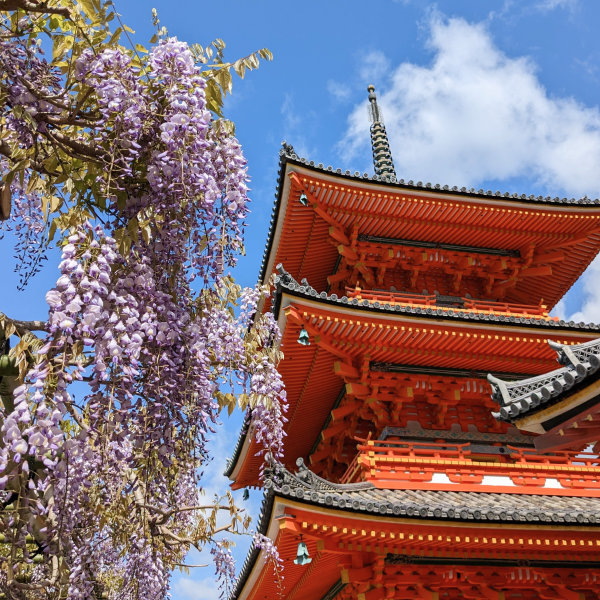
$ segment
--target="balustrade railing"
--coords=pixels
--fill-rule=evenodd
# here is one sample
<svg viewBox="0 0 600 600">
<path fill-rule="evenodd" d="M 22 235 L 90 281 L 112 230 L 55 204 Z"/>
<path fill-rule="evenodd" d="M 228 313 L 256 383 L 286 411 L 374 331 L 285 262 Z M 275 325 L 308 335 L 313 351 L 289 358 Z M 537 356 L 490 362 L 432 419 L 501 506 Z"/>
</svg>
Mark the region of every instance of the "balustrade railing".
<svg viewBox="0 0 600 600">
<path fill-rule="evenodd" d="M 375 301 L 385 304 L 430 307 L 442 308 L 443 310 L 456 309 L 471 312 L 500 314 L 508 316 L 542 317 L 546 319 L 551 319 L 548 314 L 546 306 L 541 303 L 537 305 L 516 304 L 503 302 L 490 301 L 450 296 L 415 294 L 411 293 L 375 290 L 366 290 L 359 288 L 350 288 L 346 287 L 346 297 L 353 299 Z M 553 317 L 552 320 L 558 320 L 558 317 Z"/>
<path fill-rule="evenodd" d="M 358 453 L 341 479 L 340 483 L 354 483 L 360 481 L 377 481 L 413 483 L 418 482 L 423 484 L 436 483 L 499 485 L 497 477 L 503 477 L 506 485 L 544 487 L 548 481 L 552 488 L 600 490 L 600 457 L 594 453 L 564 451 L 547 454 L 539 454 L 532 449 L 510 446 L 481 445 L 421 442 L 396 441 L 387 439 L 362 441 L 358 446 Z"/>
</svg>

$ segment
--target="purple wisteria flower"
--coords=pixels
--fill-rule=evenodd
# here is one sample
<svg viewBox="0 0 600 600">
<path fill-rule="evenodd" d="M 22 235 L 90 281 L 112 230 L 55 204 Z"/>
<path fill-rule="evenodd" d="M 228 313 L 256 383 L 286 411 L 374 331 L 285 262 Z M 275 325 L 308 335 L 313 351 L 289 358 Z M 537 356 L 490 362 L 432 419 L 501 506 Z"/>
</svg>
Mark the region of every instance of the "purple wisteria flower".
<svg viewBox="0 0 600 600">
<path fill-rule="evenodd" d="M 25 489 L 23 511 L 13 511 L 7 523 L 7 540 L 22 549 L 31 535 L 36 543 L 36 557 L 27 559 L 39 583 L 57 585 L 58 564 L 68 566 L 68 579 L 61 573 L 62 584 L 69 598 L 88 598 L 106 589 L 109 598 L 163 600 L 168 597 L 170 570 L 182 562 L 191 545 L 209 543 L 225 591 L 236 577 L 228 542 L 212 540 L 209 525 L 203 531 L 195 508 L 201 501 L 202 469 L 209 458 L 209 442 L 219 418 L 218 392 L 223 383 L 241 387 L 250 399 L 248 417 L 252 431 L 269 463 L 282 458 L 287 399 L 278 370 L 280 333 L 272 315 L 256 312 L 266 288 L 240 290 L 225 271 L 243 250 L 243 233 L 249 208 L 247 166 L 239 142 L 216 126 L 207 105 L 205 80 L 187 44 L 170 37 L 153 48 L 142 70 L 123 49 L 109 47 L 97 53 L 84 49 L 74 63 L 77 84 L 94 96 L 97 110 L 87 114 L 85 141 L 94 143 L 94 173 L 84 217 L 65 223 L 57 285 L 45 295 L 48 307 L 47 335 L 23 383 L 14 391 L 14 408 L 2 416 L 0 458 L 0 496 L 8 502 L 15 489 Z M 59 112 L 60 98 L 65 95 L 59 72 L 42 59 L 38 49 L 7 40 L 0 41 L 0 65 L 12 102 L 21 108 L 21 117 L 11 116 L 7 131 L 25 148 L 34 144 L 35 132 L 48 126 L 47 114 Z M 11 187 L 17 230 L 23 235 L 17 253 L 30 256 L 38 252 L 46 226 L 40 194 L 29 188 L 27 178 Z M 265 537 L 254 538 L 280 572 L 281 562 Z M 22 78 L 40 85 L 54 105 L 31 95 Z M 65 177 L 60 194 L 78 185 Z M 75 398 L 73 383 L 86 390 Z M 104 205 L 101 220 L 93 211 Z M 238 318 L 232 309 L 240 301 Z"/>
</svg>

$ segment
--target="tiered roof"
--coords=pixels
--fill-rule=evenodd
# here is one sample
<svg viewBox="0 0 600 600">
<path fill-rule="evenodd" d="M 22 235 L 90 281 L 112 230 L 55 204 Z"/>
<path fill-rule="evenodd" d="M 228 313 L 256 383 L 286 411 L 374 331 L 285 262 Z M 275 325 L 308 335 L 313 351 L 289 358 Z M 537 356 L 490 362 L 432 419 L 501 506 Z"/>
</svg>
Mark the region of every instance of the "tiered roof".
<svg viewBox="0 0 600 600">
<path fill-rule="evenodd" d="M 348 236 L 347 228 L 357 227 L 360 235 L 378 251 L 395 245 L 405 254 L 394 259 L 412 266 L 418 257 L 415 253 L 421 243 L 463 246 L 462 250 L 454 249 L 453 257 L 476 258 L 474 263 L 464 262 L 465 283 L 478 269 L 491 277 L 496 295 L 502 291 L 511 302 L 537 304 L 541 301 L 550 308 L 563 296 L 596 255 L 600 241 L 600 200 L 546 198 L 480 190 L 476 191 L 429 184 L 396 182 L 391 178 L 369 177 L 315 164 L 297 156 L 291 146 L 283 145 L 275 205 L 260 278 L 265 282 L 280 262 L 298 282 L 306 276 L 319 292 L 327 290 L 329 277 L 333 274 Z M 429 259 L 433 279 L 421 273 L 415 292 L 421 293 L 420 282 L 429 281 L 430 288 L 436 283 L 440 266 Z M 502 260 L 505 264 L 506 280 L 492 278 L 503 269 Z M 504 251 L 505 256 L 484 254 L 490 249 Z M 307 195 L 308 207 L 298 201 L 302 191 Z M 501 262 L 497 265 L 488 264 L 492 259 Z M 466 235 L 469 240 L 469 248 L 464 247 Z"/>
<path fill-rule="evenodd" d="M 479 572 L 481 581 L 474 578 L 467 588 L 471 594 L 483 593 L 478 585 L 487 584 L 523 595 L 531 583 L 525 571 L 531 569 L 543 576 L 531 580 L 549 597 L 559 587 L 574 595 L 597 589 L 600 579 L 573 576 L 579 572 L 595 572 L 600 566 L 598 551 L 598 528 L 600 524 L 600 509 L 596 498 L 563 498 L 487 493 L 454 493 L 417 490 L 381 490 L 368 483 L 336 485 L 315 476 L 298 460 L 299 470 L 295 475 L 284 469 L 269 473 L 257 531 L 275 540 L 284 564 L 286 597 L 300 596 L 305 600 L 321 600 L 334 597 L 353 582 L 372 581 L 378 565 L 390 585 L 399 585 L 397 565 L 406 573 L 410 597 L 419 596 L 419 587 L 430 583 L 432 572 L 440 576 L 450 570 Z M 265 565 L 259 551 L 255 549 L 250 552 L 242 569 L 234 596 L 239 600 L 250 600 L 276 597 L 279 592 L 276 579 Z M 301 533 L 313 560 L 308 566 L 293 565 Z M 461 580 L 439 581 L 435 589 L 460 588 Z M 352 556 L 370 557 L 371 565 L 357 568 Z M 578 547 L 577 554 L 565 554 L 572 545 Z M 553 575 L 560 575 L 555 585 Z"/>
<path fill-rule="evenodd" d="M 597 327 L 557 321 L 539 315 L 530 317 L 488 313 L 472 313 L 446 307 L 423 307 L 335 297 L 321 293 L 307 284 L 300 284 L 284 271 L 277 279 L 274 310 L 283 334 L 282 347 L 285 357 L 278 367 L 286 384 L 289 407 L 284 462 L 290 469 L 298 457 L 308 458 L 323 447 L 314 447 L 331 422 L 330 412 L 348 402 L 343 396 L 347 390 L 344 366 L 336 373 L 336 363 L 360 360 L 368 352 L 366 384 L 394 388 L 412 372 L 413 383 L 405 384 L 412 388 L 425 368 L 432 377 L 448 377 L 455 381 L 457 376 L 485 386 L 470 400 L 469 393 L 461 392 L 463 400 L 445 414 L 445 430 L 455 421 L 466 428 L 469 423 L 490 431 L 506 432 L 506 424 L 496 428 L 491 413 L 497 407 L 491 400 L 491 390 L 484 377 L 490 372 L 505 378 L 507 372 L 521 378 L 546 373 L 556 365 L 555 353 L 546 342 L 549 333 L 556 340 L 569 345 L 590 341 L 597 336 Z M 243 432 L 226 474 L 240 487 L 257 485 L 261 458 L 255 456 L 259 449 Z M 311 346 L 301 346 L 297 341 L 302 325 L 310 333 Z M 367 437 L 369 429 L 355 432 L 360 436 Z M 383 420 L 378 429 L 393 423 Z M 411 419 L 428 421 L 428 415 Z M 445 368 L 438 368 L 441 360 Z"/>
<path fill-rule="evenodd" d="M 564 366 L 545 374 L 509 383 L 493 376 L 487 376 L 494 389 L 494 398 L 500 406 L 499 411 L 492 413 L 496 419 L 514 424 L 520 429 L 541 434 L 535 441 L 536 447 L 541 451 L 556 450 L 586 444 L 600 440 L 600 338 L 592 341 L 572 346 L 568 346 L 549 341 L 549 346 L 557 352 L 559 362 Z"/>
<path fill-rule="evenodd" d="M 600 465 L 595 454 L 561 451 L 542 456 L 536 451 L 542 430 L 556 437 L 557 418 L 575 430 L 600 431 L 600 342 L 595 340 L 599 325 L 563 321 L 548 314 L 596 256 L 600 247 L 600 200 L 551 198 L 397 181 L 382 116 L 370 85 L 371 133 L 376 176 L 345 173 L 299 157 L 290 145 L 283 144 L 276 197 L 260 279 L 265 284 L 275 274 L 273 295 L 260 310 L 272 310 L 282 333 L 281 346 L 285 357 L 277 367 L 285 384 L 289 406 L 283 463 L 265 470 L 265 498 L 257 530 L 275 543 L 285 566 L 285 597 L 309 600 L 457 599 L 461 598 L 591 600 L 600 586 Z M 272 577 L 263 552 L 251 549 L 234 594 L 238 600 L 261 600 L 279 595 L 281 580 Z M 258 486 L 261 461 L 248 418 L 226 472 L 235 487 Z M 591 410 L 583 424 L 581 407 Z M 556 370 L 556 351 L 563 366 Z"/>
</svg>

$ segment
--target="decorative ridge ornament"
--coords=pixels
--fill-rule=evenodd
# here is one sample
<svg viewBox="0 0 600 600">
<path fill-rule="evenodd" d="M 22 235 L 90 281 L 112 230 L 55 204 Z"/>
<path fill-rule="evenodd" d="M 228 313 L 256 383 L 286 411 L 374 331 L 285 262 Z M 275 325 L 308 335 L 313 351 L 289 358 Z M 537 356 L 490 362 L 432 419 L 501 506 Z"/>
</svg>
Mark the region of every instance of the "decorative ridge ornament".
<svg viewBox="0 0 600 600">
<path fill-rule="evenodd" d="M 298 471 L 294 474 L 291 473 L 281 465 L 276 464 L 269 468 L 265 468 L 264 472 L 265 482 L 264 486 L 266 490 L 270 490 L 279 491 L 287 495 L 294 495 L 299 498 L 305 497 L 310 498 L 312 492 L 318 494 L 314 497 L 319 499 L 319 493 L 333 492 L 356 491 L 374 489 L 374 485 L 370 482 L 364 482 L 349 484 L 340 484 L 332 483 L 320 477 L 308 469 L 302 457 L 296 460 Z"/>
<path fill-rule="evenodd" d="M 571 388 L 596 373 L 600 367 L 600 338 L 573 346 L 567 346 L 548 339 L 548 345 L 558 353 L 558 362 L 563 366 L 550 372 L 513 382 L 509 382 L 489 374 L 487 378 L 493 388 L 492 399 L 500 405 L 500 411 L 491 413 L 498 420 L 512 422 L 519 418 L 536 410 L 540 410 L 551 401 L 555 401 Z"/>
<path fill-rule="evenodd" d="M 371 125 L 370 129 L 375 175 L 381 177 L 397 179 L 388 139 L 384 124 L 382 112 L 377 103 L 374 85 L 369 85 L 368 87 L 370 104 L 368 108 Z"/>
</svg>

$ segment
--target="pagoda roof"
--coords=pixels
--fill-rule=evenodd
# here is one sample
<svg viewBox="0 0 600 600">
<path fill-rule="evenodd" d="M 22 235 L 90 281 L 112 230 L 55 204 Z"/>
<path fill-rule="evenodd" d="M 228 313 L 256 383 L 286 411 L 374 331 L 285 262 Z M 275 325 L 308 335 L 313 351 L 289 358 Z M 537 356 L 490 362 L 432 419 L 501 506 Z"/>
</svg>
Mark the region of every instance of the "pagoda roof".
<svg viewBox="0 0 600 600">
<path fill-rule="evenodd" d="M 275 312 L 283 335 L 282 346 L 285 357 L 279 366 L 287 391 L 289 405 L 285 451 L 286 463 L 300 456 L 308 456 L 344 385 L 344 380 L 334 374 L 334 364 L 342 355 L 358 359 L 368 351 L 373 363 L 398 364 L 435 369 L 441 359 L 448 368 L 475 371 L 475 377 L 482 377 L 491 371 L 497 374 L 510 371 L 518 378 L 549 372 L 555 364 L 554 354 L 545 343 L 550 329 L 554 338 L 567 343 L 579 343 L 595 337 L 598 327 L 594 325 L 572 324 L 540 318 L 531 319 L 466 313 L 445 308 L 431 309 L 383 305 L 377 302 L 351 302 L 347 299 L 320 294 L 308 285 L 300 285 L 286 273 L 276 280 Z M 254 455 L 260 450 L 243 429 L 224 475 L 236 480 L 235 486 L 257 485 L 261 458 Z M 305 326 L 314 340 L 310 347 L 297 344 L 301 324 L 299 319 L 304 319 Z M 332 328 L 344 326 L 344 345 L 337 344 Z M 455 355 L 448 356 L 446 341 L 449 335 L 455 338 Z M 490 334 L 502 337 L 496 344 L 493 355 L 489 354 Z M 296 431 L 294 423 L 302 422 L 302 431 Z M 511 356 L 520 356 L 521 360 L 512 360 Z M 458 353 L 459 346 L 466 353 Z"/>
<path fill-rule="evenodd" d="M 437 307 L 423 305 L 419 306 L 419 296 L 415 295 L 415 299 L 412 305 L 398 303 L 394 305 L 389 302 L 365 298 L 361 300 L 345 296 L 339 297 L 335 294 L 330 295 L 326 292 L 319 292 L 305 280 L 300 284 L 288 273 L 282 268 L 283 273 L 276 278 L 277 293 L 275 297 L 274 313 L 277 319 L 280 314 L 282 291 L 291 297 L 304 298 L 335 307 L 346 307 L 374 314 L 391 314 L 399 316 L 416 316 L 420 318 L 437 320 L 441 319 L 457 322 L 476 322 L 514 324 L 552 329 L 558 331 L 562 329 L 589 331 L 600 331 L 600 324 L 566 321 L 561 319 L 530 315 L 522 316 L 503 314 L 498 311 L 485 310 L 476 311 L 453 308 L 442 305 L 445 297 L 441 297 L 440 303 Z"/>
<path fill-rule="evenodd" d="M 294 513 L 304 507 L 308 511 L 326 512 L 337 518 L 348 515 L 347 526 L 359 528 L 357 519 L 362 515 L 369 521 L 369 529 L 380 527 L 374 520 L 381 519 L 380 525 L 388 532 L 395 527 L 394 520 L 406 531 L 413 525 L 454 526 L 461 524 L 477 528 L 478 535 L 485 535 L 484 527 L 492 528 L 497 536 L 502 528 L 509 527 L 513 530 L 534 530 L 541 534 L 551 534 L 552 529 L 565 534 L 567 528 L 589 531 L 600 527 L 600 507 L 596 498 L 569 498 L 486 493 L 377 489 L 371 483 L 349 484 L 333 484 L 311 472 L 301 459 L 297 459 L 298 472 L 292 473 L 280 465 L 266 471 L 265 492 L 256 531 L 274 539 L 281 527 L 277 522 L 285 518 L 296 519 Z M 258 580 L 255 570 L 261 551 L 253 546 L 247 556 L 231 598 L 245 599 Z M 321 581 L 323 588 L 316 597 L 322 597 L 335 581 Z M 283 573 L 294 587 L 295 574 L 287 574 Z M 386 560 L 394 561 L 394 554 L 388 554 Z M 378 544 L 387 545 L 391 543 L 378 540 Z M 283 569 L 290 569 L 289 562 Z M 461 562 L 457 555 L 454 561 Z M 487 565 L 494 560 L 485 560 Z"/>
<path fill-rule="evenodd" d="M 362 175 L 318 165 L 297 156 L 292 147 L 285 144 L 282 150 L 276 198 L 259 279 L 264 282 L 269 278 L 277 262 L 282 262 L 298 280 L 307 274 L 319 291 L 327 288 L 327 277 L 334 273 L 338 251 L 330 242 L 329 228 L 333 224 L 341 230 L 359 224 L 361 235 L 406 243 L 411 241 L 438 244 L 465 244 L 468 235 L 469 248 L 465 247 L 464 252 L 486 251 L 481 246 L 492 246 L 511 252 L 524 251 L 523 243 L 536 242 L 536 266 L 546 255 L 548 249 L 563 251 L 564 260 L 552 259 L 551 276 L 535 276 L 531 267 L 526 280 L 519 280 L 517 287 L 507 290 L 508 297 L 532 297 L 532 304 L 543 298 L 546 304 L 553 307 L 581 274 L 597 253 L 600 245 L 600 222 L 589 220 L 600 218 L 600 200 L 539 197 L 436 185 L 397 181 L 385 177 Z M 316 191 L 325 213 L 317 215 L 311 207 L 302 206 L 292 195 L 292 185 L 288 176 L 293 173 L 307 180 L 304 184 Z M 327 195 L 326 188 L 341 186 L 347 193 Z M 409 195 L 405 203 L 402 194 Z"/>
<path fill-rule="evenodd" d="M 563 345 L 549 340 L 549 346 L 557 352 L 558 360 L 563 366 L 546 374 L 511 382 L 492 376 L 487 376 L 494 389 L 493 398 L 500 406 L 499 411 L 492 413 L 496 419 L 514 424 L 520 429 L 542 434 L 536 441 L 537 449 L 548 449 L 567 448 L 573 445 L 600 440 L 600 355 L 600 338 L 585 343 L 569 346 Z M 559 431 L 559 437 L 553 434 Z"/>
<path fill-rule="evenodd" d="M 518 495 L 499 493 L 426 490 L 380 489 L 370 482 L 339 484 L 330 483 L 309 470 L 300 457 L 297 461 L 298 472 L 293 474 L 281 466 L 266 477 L 265 487 L 267 491 L 272 490 L 280 495 L 314 505 L 325 506 L 351 512 L 369 513 L 416 519 L 439 519 L 445 521 L 461 521 L 478 522 L 501 521 L 521 523 L 567 523 L 576 524 L 587 523 L 600 527 L 600 504 L 597 498 L 587 497 L 569 497 L 537 495 Z"/>
</svg>

